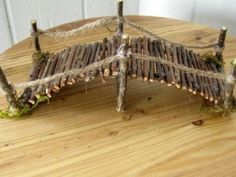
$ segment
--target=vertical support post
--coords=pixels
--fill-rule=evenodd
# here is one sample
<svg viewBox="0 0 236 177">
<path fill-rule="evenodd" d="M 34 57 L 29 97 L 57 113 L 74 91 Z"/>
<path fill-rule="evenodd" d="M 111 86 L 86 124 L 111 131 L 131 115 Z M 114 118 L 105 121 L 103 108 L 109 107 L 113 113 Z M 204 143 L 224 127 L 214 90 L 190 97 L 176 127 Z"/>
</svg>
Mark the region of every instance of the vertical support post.
<svg viewBox="0 0 236 177">
<path fill-rule="evenodd" d="M 124 31 L 123 18 L 123 0 L 118 0 L 117 3 L 117 27 L 118 25 L 117 32 L 117 36 L 122 37 Z"/>
<path fill-rule="evenodd" d="M 124 45 L 122 49 L 123 55 L 122 53 L 123 57 L 120 61 L 119 59 L 119 71 L 117 75 L 117 89 L 118 93 L 117 100 L 117 111 L 120 112 L 124 112 L 125 110 L 125 95 L 127 83 L 127 67 L 128 63 L 127 58 L 127 54 L 129 42 L 129 39 L 127 35 L 123 35 L 122 38 L 122 44 Z"/>
<path fill-rule="evenodd" d="M 11 109 L 17 110 L 18 106 L 17 98 L 16 93 L 14 89 L 12 87 L 8 82 L 3 72 L 1 66 L 0 69 L 0 86 L 5 93 L 6 94 L 6 98 L 10 106 L 10 110 Z"/>
<path fill-rule="evenodd" d="M 234 98 L 233 94 L 236 81 L 236 60 L 235 58 L 232 62 L 232 67 L 227 77 L 226 81 L 225 90 L 225 95 L 224 106 L 227 110 L 228 109 L 232 106 L 232 103 Z"/>
<path fill-rule="evenodd" d="M 226 27 L 222 27 L 220 31 L 219 37 L 218 39 L 218 43 L 216 51 L 216 56 L 219 60 L 222 56 L 223 50 L 225 46 L 225 41 L 227 32 L 227 28 Z"/>
<path fill-rule="evenodd" d="M 35 52 L 37 53 L 41 53 L 41 49 L 39 41 L 38 32 L 37 24 L 36 20 L 32 20 L 31 23 L 32 27 L 32 31 L 33 33 L 32 34 L 34 42 Z"/>
</svg>

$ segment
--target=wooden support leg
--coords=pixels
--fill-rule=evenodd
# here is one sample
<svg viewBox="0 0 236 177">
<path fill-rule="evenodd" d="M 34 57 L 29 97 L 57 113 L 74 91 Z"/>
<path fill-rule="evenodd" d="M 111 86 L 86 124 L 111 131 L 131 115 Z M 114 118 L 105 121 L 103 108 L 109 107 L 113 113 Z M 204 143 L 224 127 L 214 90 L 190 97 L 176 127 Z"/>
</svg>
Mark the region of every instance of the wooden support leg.
<svg viewBox="0 0 236 177">
<path fill-rule="evenodd" d="M 222 53 L 225 45 L 225 41 L 227 32 L 227 29 L 224 27 L 222 27 L 220 31 L 220 32 L 218 40 L 218 44 L 216 50 L 216 57 L 219 59 L 223 58 L 222 57 Z"/>
<path fill-rule="evenodd" d="M 235 58 L 232 62 L 232 67 L 228 76 L 227 77 L 225 88 L 225 96 L 224 105 L 225 109 L 228 109 L 232 107 L 233 106 L 232 103 L 234 99 L 234 98 L 233 94 L 236 81 L 236 60 Z"/>
<path fill-rule="evenodd" d="M 117 111 L 120 112 L 124 112 L 125 110 L 125 95 L 127 83 L 127 68 L 126 64 L 127 64 L 125 60 L 121 60 L 120 63 L 120 70 L 117 76 L 118 97 L 117 98 Z"/>
<path fill-rule="evenodd" d="M 36 20 L 32 20 L 31 22 L 32 28 L 33 33 L 32 34 L 34 42 L 35 52 L 36 52 L 39 53 L 37 52 L 41 53 L 41 49 L 38 36 L 38 31 L 37 24 Z"/>
<path fill-rule="evenodd" d="M 0 69 L 0 86 L 5 93 L 6 97 L 7 100 L 9 104 L 9 108 L 11 112 L 15 112 L 18 108 L 18 103 L 16 93 L 14 89 L 12 87 L 8 82 L 3 72 L 1 66 Z"/>
<path fill-rule="evenodd" d="M 119 62 L 119 71 L 117 75 L 117 88 L 118 92 L 117 103 L 117 111 L 120 112 L 124 112 L 125 110 L 125 95 L 127 83 L 127 74 L 128 62 L 126 56 L 127 58 L 127 51 L 129 40 L 129 38 L 125 35 L 123 35 L 122 42 L 122 44 L 125 44 L 122 52 L 123 52 L 123 57 Z"/>
<path fill-rule="evenodd" d="M 123 0 L 118 0 L 117 3 L 117 27 L 118 25 L 117 32 L 117 36 L 122 37 L 124 29 L 123 20 Z"/>
<path fill-rule="evenodd" d="M 116 78 L 117 82 L 117 95 L 118 93 L 117 102 L 117 111 L 122 112 L 124 112 L 125 108 L 125 94 L 127 82 L 127 61 L 125 59 L 120 60 L 119 63 L 119 71 Z M 117 3 L 117 35 L 118 39 L 120 39 L 122 38 L 124 29 L 123 28 L 123 0 L 118 0 Z M 127 38 L 122 39 L 122 43 L 126 43 L 127 42 Z M 126 53 L 126 46 L 124 49 L 124 57 L 125 57 Z"/>
<path fill-rule="evenodd" d="M 33 54 L 33 64 L 37 63 L 40 60 L 46 57 L 45 53 L 44 55 L 43 52 L 42 53 L 40 45 L 39 40 L 39 32 L 37 27 L 37 23 L 36 20 L 32 20 L 31 22 L 32 30 L 32 34 L 31 34 L 33 38 L 33 42 L 35 50 Z"/>
</svg>

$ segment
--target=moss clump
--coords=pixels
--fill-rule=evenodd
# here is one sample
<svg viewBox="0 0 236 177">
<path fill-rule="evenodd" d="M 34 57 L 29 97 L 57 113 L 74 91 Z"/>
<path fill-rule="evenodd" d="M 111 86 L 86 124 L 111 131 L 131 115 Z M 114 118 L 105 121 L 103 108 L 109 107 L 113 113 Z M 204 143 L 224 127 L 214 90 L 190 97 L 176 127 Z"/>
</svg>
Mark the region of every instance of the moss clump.
<svg viewBox="0 0 236 177">
<path fill-rule="evenodd" d="M 223 60 L 223 56 L 222 55 L 218 57 L 214 55 L 212 51 L 209 51 L 204 54 L 200 56 L 202 57 L 200 58 L 203 58 L 207 64 L 213 64 L 215 65 L 217 69 L 219 69 L 223 67 L 225 63 Z"/>
<path fill-rule="evenodd" d="M 232 98 L 231 103 L 232 103 L 230 107 L 226 108 L 225 107 L 223 103 L 223 102 L 219 104 L 215 105 L 214 103 L 209 101 L 205 99 L 203 100 L 200 110 L 203 111 L 211 113 L 222 113 L 222 115 L 226 115 L 228 114 L 236 111 L 236 99 L 234 98 Z"/>
<path fill-rule="evenodd" d="M 36 63 L 41 60 L 47 60 L 51 55 L 49 52 L 35 51 L 32 56 L 33 63 Z"/>
<path fill-rule="evenodd" d="M 13 119 L 11 118 L 17 119 L 27 114 L 37 107 L 40 103 L 45 103 L 45 102 L 49 103 L 49 98 L 47 96 L 43 95 L 38 95 L 36 96 L 37 100 L 36 103 L 33 105 L 26 104 L 21 107 L 17 109 L 13 109 L 12 107 L 8 107 L 7 110 L 0 110 L 0 118 L 8 118 Z"/>
</svg>

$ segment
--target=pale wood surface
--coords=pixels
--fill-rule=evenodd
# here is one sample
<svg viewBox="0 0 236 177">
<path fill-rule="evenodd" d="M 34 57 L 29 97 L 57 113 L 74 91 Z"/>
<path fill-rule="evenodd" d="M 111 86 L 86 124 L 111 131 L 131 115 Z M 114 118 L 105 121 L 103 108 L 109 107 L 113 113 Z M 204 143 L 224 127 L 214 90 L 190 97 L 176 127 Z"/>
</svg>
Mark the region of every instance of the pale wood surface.
<svg viewBox="0 0 236 177">
<path fill-rule="evenodd" d="M 114 177 L 168 177 L 185 176 L 208 177 L 234 177 L 236 173 L 236 114 L 234 113 L 226 117 L 215 114 L 206 113 L 199 110 L 201 103 L 201 97 L 191 95 L 185 91 L 180 91 L 173 87 L 169 87 L 156 83 L 150 84 L 133 80 L 128 80 L 127 103 L 127 112 L 123 114 L 116 112 L 116 85 L 114 80 L 108 80 L 106 84 L 102 84 L 99 78 L 86 84 L 82 82 L 76 87 L 65 89 L 48 104 L 42 105 L 29 116 L 22 120 L 0 120 L 0 176 L 7 177 L 49 176 Z M 132 16 L 130 20 L 138 23 L 148 29 L 172 40 L 187 43 L 203 43 L 214 42 L 218 36 L 218 32 L 201 25 L 162 18 L 152 17 L 138 17 Z M 0 55 L 0 63 L 10 81 L 15 82 L 26 81 L 31 65 L 32 44 L 29 38 Z M 85 33 L 71 39 L 60 41 L 41 36 L 42 46 L 45 50 L 55 51 L 72 44 L 97 41 L 106 36 L 112 36 L 112 34 L 102 28 Z M 228 37 L 225 53 L 226 68 L 236 55 L 236 38 Z M 82 21 L 61 26 L 56 29 L 69 29 L 87 22 Z M 195 127 L 192 122 L 200 119 L 204 120 L 204 125 Z M 128 34 L 137 35 L 133 30 L 125 29 Z M 6 104 L 2 96 L 0 102 L 1 107 Z"/>
</svg>

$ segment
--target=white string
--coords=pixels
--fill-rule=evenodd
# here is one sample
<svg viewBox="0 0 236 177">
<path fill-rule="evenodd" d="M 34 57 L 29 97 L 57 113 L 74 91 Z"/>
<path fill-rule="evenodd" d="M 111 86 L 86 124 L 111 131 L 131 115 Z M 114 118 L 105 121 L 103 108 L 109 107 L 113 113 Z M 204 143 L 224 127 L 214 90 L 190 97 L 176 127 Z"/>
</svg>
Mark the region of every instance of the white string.
<svg viewBox="0 0 236 177">
<path fill-rule="evenodd" d="M 124 45 L 123 43 L 118 49 L 117 51 L 117 55 L 105 58 L 104 60 L 97 62 L 94 63 L 84 68 L 75 69 L 65 72 L 56 74 L 42 79 L 38 79 L 34 81 L 20 83 L 11 85 L 15 88 L 19 88 L 24 89 L 30 87 L 41 85 L 44 85 L 48 83 L 53 80 L 63 77 L 74 75 L 77 75 L 92 71 L 97 69 L 102 66 L 118 60 L 123 59 L 123 55 Z"/>
<path fill-rule="evenodd" d="M 182 44 L 168 40 L 153 33 L 136 24 L 132 22 L 131 22 L 125 18 L 123 20 L 125 24 L 126 24 L 130 27 L 133 28 L 139 32 L 143 33 L 148 36 L 152 38 L 153 39 L 161 41 L 165 43 L 170 46 L 174 45 L 176 46 L 188 48 L 203 49 L 212 48 L 216 48 L 218 50 L 223 50 L 223 48 L 216 47 L 218 46 L 218 43 L 217 42 L 204 45 L 194 45 Z"/>
<path fill-rule="evenodd" d="M 14 88 L 20 88 L 25 89 L 25 88 L 45 84 L 55 79 L 76 74 L 80 74 L 91 71 L 98 68 L 102 66 L 121 59 L 123 58 L 124 50 L 124 44 L 123 46 L 121 45 L 119 49 L 117 51 L 117 55 L 106 58 L 103 60 L 92 64 L 82 69 L 76 69 L 62 73 L 55 74 L 55 75 L 33 81 L 15 84 L 12 84 Z M 133 54 L 132 53 L 133 57 L 138 57 L 145 60 L 153 61 L 157 61 L 164 64 L 177 68 L 190 73 L 197 74 L 202 76 L 214 78 L 222 80 L 226 80 L 226 75 L 219 73 L 208 72 L 192 68 L 170 62 L 162 58 L 159 58 L 141 55 Z M 53 32 L 41 31 L 38 33 L 42 33 L 52 37 L 67 37 L 75 35 L 85 30 L 95 28 L 99 26 L 106 25 L 115 21 L 117 17 L 104 17 L 106 18 L 99 19 L 93 22 L 84 25 L 78 28 L 69 31 Z M 172 45 L 183 46 L 189 48 L 199 48 L 201 49 L 213 47 L 218 47 L 217 43 L 208 44 L 208 45 L 199 46 L 183 45 L 178 43 L 172 42 L 168 40 L 158 36 L 155 34 L 151 32 L 146 30 L 138 25 L 135 24 L 131 22 L 124 18 L 123 22 L 129 26 L 139 31 L 144 33 L 148 36 L 152 37 L 152 38 L 160 40 L 167 43 L 167 44 Z M 5 90 L 4 92 L 1 88 L 0 90 L 0 94 L 2 95 L 6 95 Z"/>
<path fill-rule="evenodd" d="M 39 34 L 44 34 L 51 37 L 56 38 L 64 38 L 76 35 L 81 32 L 86 30 L 95 28 L 99 26 L 105 26 L 111 23 L 116 21 L 117 17 L 106 17 L 102 18 L 90 23 L 88 23 L 80 27 L 67 31 L 60 31 L 52 32 L 44 31 L 39 29 Z M 164 42 L 168 45 L 172 45 L 189 48 L 204 49 L 211 48 L 215 48 L 216 51 L 221 52 L 225 49 L 219 47 L 217 42 L 212 43 L 204 45 L 192 45 L 182 44 L 168 40 L 153 33 L 136 24 L 132 22 L 131 22 L 124 17 L 123 18 L 122 20 L 124 24 L 126 24 L 132 28 L 154 39 Z"/>
<path fill-rule="evenodd" d="M 67 31 L 61 31 L 51 32 L 40 30 L 39 34 L 44 34 L 51 37 L 58 38 L 64 38 L 76 35 L 81 32 L 86 30 L 96 28 L 100 26 L 104 26 L 109 24 L 115 21 L 116 17 L 105 17 L 103 18 L 102 18 L 90 23 L 88 23 L 80 27 Z"/>
<path fill-rule="evenodd" d="M 13 88 L 19 88 L 24 89 L 30 87 L 41 85 L 44 85 L 55 79 L 59 78 L 73 75 L 77 75 L 92 71 L 97 69 L 104 65 L 106 65 L 112 62 L 124 59 L 123 55 L 124 45 L 125 44 L 121 45 L 117 51 L 117 55 L 106 58 L 102 61 L 96 62 L 82 69 L 76 69 L 61 73 L 56 74 L 51 76 L 33 81 L 20 83 L 12 84 Z M 159 62 L 183 71 L 201 76 L 207 77 L 209 78 L 213 78 L 225 81 L 227 77 L 226 76 L 225 74 L 219 73 L 209 72 L 193 68 L 190 68 L 183 65 L 173 63 L 160 57 L 152 57 L 143 55 L 135 54 L 131 54 L 131 56 L 136 58 L 139 59 Z"/>
<path fill-rule="evenodd" d="M 132 54 L 133 57 L 141 58 L 143 60 L 153 61 L 157 61 L 163 64 L 165 64 L 167 65 L 186 72 L 194 74 L 205 77 L 218 79 L 220 80 L 224 80 L 226 79 L 226 75 L 222 73 L 216 73 L 209 71 L 200 70 L 195 68 L 191 68 L 183 65 L 177 64 L 174 63 L 160 57 L 153 57 L 144 55 L 136 54 Z"/>
</svg>

